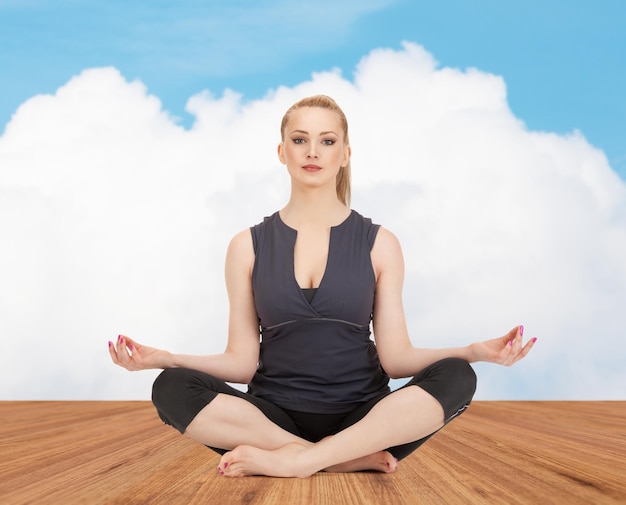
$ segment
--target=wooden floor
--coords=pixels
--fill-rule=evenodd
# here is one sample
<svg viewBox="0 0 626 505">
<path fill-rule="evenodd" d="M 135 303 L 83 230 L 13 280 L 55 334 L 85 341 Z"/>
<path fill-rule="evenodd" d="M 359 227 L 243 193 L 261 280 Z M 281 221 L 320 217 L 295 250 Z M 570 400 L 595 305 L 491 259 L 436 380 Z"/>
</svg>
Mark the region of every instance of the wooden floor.
<svg viewBox="0 0 626 505">
<path fill-rule="evenodd" d="M 215 469 L 218 459 L 214 453 L 163 425 L 148 402 L 0 402 L 0 504 L 8 504 L 244 504 L 321 504 L 344 505 L 384 504 L 594 504 L 626 503 L 626 402 L 475 402 L 465 414 L 450 424 L 414 454 L 402 461 L 396 474 L 359 473 L 355 474 L 319 474 L 307 479 L 278 479 L 259 477 L 229 480 L 219 476 Z"/>
</svg>

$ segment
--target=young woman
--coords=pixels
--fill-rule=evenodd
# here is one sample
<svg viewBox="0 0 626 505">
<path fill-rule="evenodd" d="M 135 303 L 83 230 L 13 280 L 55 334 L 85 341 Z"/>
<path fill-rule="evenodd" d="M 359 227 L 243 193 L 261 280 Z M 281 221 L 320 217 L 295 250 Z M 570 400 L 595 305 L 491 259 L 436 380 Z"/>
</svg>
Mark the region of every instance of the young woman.
<svg viewBox="0 0 626 505">
<path fill-rule="evenodd" d="M 441 349 L 419 349 L 412 346 L 407 331 L 401 295 L 404 271 L 401 248 L 395 235 L 349 208 L 350 186 L 350 150 L 346 117 L 334 101 L 326 96 L 313 96 L 294 104 L 283 117 L 278 155 L 291 177 L 291 196 L 286 206 L 259 224 L 236 235 L 229 244 L 225 270 L 230 309 L 227 349 L 221 354 L 204 356 L 180 355 L 145 346 L 121 335 L 108 347 L 113 362 L 129 370 L 164 368 L 153 386 L 153 401 L 162 421 L 222 454 L 217 472 L 230 477 L 256 475 L 305 477 L 321 471 L 347 472 L 365 470 L 393 472 L 401 460 L 468 407 L 476 387 L 476 377 L 469 363 L 482 360 L 511 366 L 528 354 L 536 339 L 523 343 L 523 326 L 517 326 L 501 337 L 457 348 Z M 411 378 L 404 387 L 390 393 L 388 378 Z M 247 394 L 230 387 L 226 382 L 248 384 Z M 369 338 L 371 322 L 375 343 Z"/>
</svg>

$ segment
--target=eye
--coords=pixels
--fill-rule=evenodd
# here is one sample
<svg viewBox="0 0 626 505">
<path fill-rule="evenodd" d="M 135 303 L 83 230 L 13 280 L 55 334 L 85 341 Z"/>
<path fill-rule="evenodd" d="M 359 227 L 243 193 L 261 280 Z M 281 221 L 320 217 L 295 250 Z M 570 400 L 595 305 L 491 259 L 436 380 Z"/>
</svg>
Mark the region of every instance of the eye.
<svg viewBox="0 0 626 505">
<path fill-rule="evenodd" d="M 321 142 L 325 145 L 334 145 L 335 141 L 336 140 L 330 139 L 326 139 Z"/>
<path fill-rule="evenodd" d="M 292 142 L 295 144 L 303 144 L 305 143 L 305 139 L 300 137 L 296 137 L 298 138 L 292 138 Z"/>
</svg>

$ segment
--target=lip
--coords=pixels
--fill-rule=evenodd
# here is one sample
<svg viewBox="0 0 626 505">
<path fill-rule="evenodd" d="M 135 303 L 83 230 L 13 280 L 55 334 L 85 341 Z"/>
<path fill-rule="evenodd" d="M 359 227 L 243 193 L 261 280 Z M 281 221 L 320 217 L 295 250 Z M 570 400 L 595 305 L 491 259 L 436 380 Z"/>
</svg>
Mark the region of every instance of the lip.
<svg viewBox="0 0 626 505">
<path fill-rule="evenodd" d="M 316 171 L 321 170 L 321 167 L 318 166 L 313 164 L 308 164 L 302 167 L 302 168 L 308 171 Z"/>
</svg>

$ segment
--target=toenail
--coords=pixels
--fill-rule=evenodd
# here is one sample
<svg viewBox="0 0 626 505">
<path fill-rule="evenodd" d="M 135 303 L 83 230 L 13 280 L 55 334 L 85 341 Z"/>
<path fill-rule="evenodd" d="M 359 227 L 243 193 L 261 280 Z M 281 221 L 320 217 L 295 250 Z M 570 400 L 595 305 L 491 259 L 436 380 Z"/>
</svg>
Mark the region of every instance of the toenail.
<svg viewBox="0 0 626 505">
<path fill-rule="evenodd" d="M 225 461 L 224 468 L 226 469 L 228 467 L 228 463 L 226 462 Z"/>
</svg>

